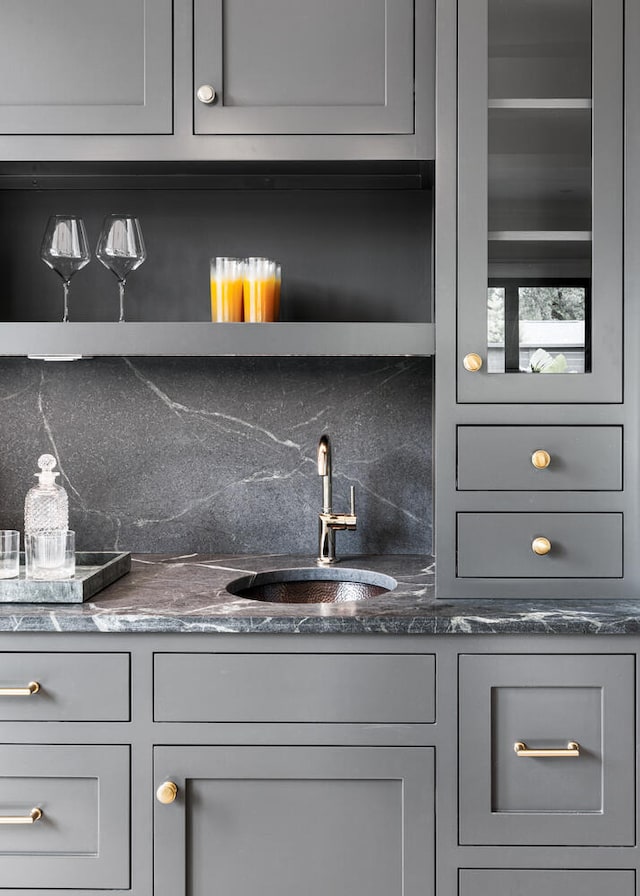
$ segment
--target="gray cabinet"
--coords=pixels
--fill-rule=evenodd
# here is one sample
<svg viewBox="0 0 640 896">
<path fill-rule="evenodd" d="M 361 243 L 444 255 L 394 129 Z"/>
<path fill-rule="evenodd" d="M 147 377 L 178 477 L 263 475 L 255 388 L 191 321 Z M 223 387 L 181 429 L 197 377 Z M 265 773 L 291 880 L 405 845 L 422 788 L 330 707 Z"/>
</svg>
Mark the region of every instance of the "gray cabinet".
<svg viewBox="0 0 640 896">
<path fill-rule="evenodd" d="M 123 889 L 129 887 L 129 747 L 122 745 L 93 745 L 69 743 L 65 744 L 0 744 L 0 762 L 3 770 L 0 786 L 0 823 L 2 827 L 2 851 L 0 855 L 0 888 L 78 888 Z"/>
<path fill-rule="evenodd" d="M 54 3 L 38 0 L 17 4 L 9 0 L 0 1 L 0 135 L 95 134 L 170 134 L 172 130 L 172 0 L 111 0 L 106 4 L 98 0 L 58 0 Z"/>
<path fill-rule="evenodd" d="M 435 721 L 435 657 L 431 655 L 351 655 L 333 654 L 314 656 L 279 653 L 252 656 L 224 653 L 187 655 L 179 653 L 157 653 L 154 658 L 154 720 L 161 722 L 241 722 L 356 723 L 377 724 L 404 723 L 431 723 Z M 230 681 L 235 683 L 232 691 L 226 685 Z"/>
<path fill-rule="evenodd" d="M 436 517 L 437 595 L 444 598 L 535 596 L 612 597 L 636 594 L 638 582 L 635 469 L 628 456 L 636 428 L 637 402 L 629 392 L 637 376 L 623 366 L 632 362 L 623 341 L 625 178 L 625 116 L 635 104 L 633 78 L 625 83 L 624 46 L 627 39 L 624 0 L 575 0 L 553 3 L 531 0 L 457 0 L 455 16 L 444 0 L 439 5 L 438 45 L 444 55 L 439 56 L 438 130 L 442 141 L 436 220 L 437 371 L 436 376 Z"/>
<path fill-rule="evenodd" d="M 0 158 L 8 160 L 135 160 L 145 161 L 210 160 L 431 159 L 435 154 L 434 115 L 435 0 L 331 0 L 320 5 L 312 0 L 270 0 L 257 4 L 243 0 L 114 0 L 106 5 L 100 0 L 61 0 L 55 4 L 34 0 L 19 4 L 3 0 L 0 4 L 0 136 Z M 66 135 L 64 142 L 51 139 L 52 135 Z"/>
<path fill-rule="evenodd" d="M 499 0 L 459 0 L 458 211 L 458 397 L 461 402 L 619 402 L 621 398 L 623 161 L 623 0 L 591 0 L 550 5 Z M 547 375 L 532 374 L 543 366 L 539 351 L 556 360 Z"/>
<path fill-rule="evenodd" d="M 634 656 L 524 655 L 462 655 L 459 662 L 460 753 L 459 760 L 460 840 L 461 844 L 544 846 L 570 845 L 627 846 L 634 845 L 635 790 L 633 786 L 635 761 Z"/>
<path fill-rule="evenodd" d="M 157 786 L 168 778 L 178 786 L 176 800 L 167 806 L 156 801 L 154 815 L 154 864 L 156 896 L 205 896 L 214 891 L 245 896 L 263 892 L 292 896 L 304 892 L 312 896 L 354 896 L 357 892 L 371 896 L 419 896 L 432 890 L 434 877 L 433 787 L 434 783 L 433 750 L 420 749 L 348 747 L 174 747 L 154 748 L 154 778 Z"/>
<path fill-rule="evenodd" d="M 357 0 L 329 0 L 321 4 L 308 0 L 270 0 L 257 6 L 252 0 L 227 0 L 223 5 L 222 0 L 196 0 L 194 38 L 194 130 L 196 134 L 408 134 L 414 133 L 414 0 L 380 0 L 374 4 Z M 197 92 L 204 84 L 215 88 L 215 98 Z"/>
<path fill-rule="evenodd" d="M 635 679 L 639 640 L 634 634 L 595 637 L 377 634 L 161 633 L 124 631 L 105 633 L 17 632 L 0 636 L 1 684 L 23 684 L 24 662 L 43 658 L 37 672 L 43 689 L 70 687 L 69 722 L 53 714 L 46 723 L 37 714 L 37 695 L 0 695 L 0 710 L 13 703 L 32 708 L 35 717 L 6 712 L 0 749 L 0 893 L 41 895 L 72 891 L 82 896 L 106 890 L 128 890 L 138 896 L 187 896 L 276 894 L 283 896 L 438 896 L 633 896 L 636 864 Z M 112 682 L 115 705 L 131 706 L 130 720 L 114 721 L 88 703 L 87 692 L 106 699 L 99 677 Z M 99 663 L 91 669 L 92 658 L 131 666 L 131 683 Z M 81 683 L 73 692 L 74 658 Z"/>
</svg>

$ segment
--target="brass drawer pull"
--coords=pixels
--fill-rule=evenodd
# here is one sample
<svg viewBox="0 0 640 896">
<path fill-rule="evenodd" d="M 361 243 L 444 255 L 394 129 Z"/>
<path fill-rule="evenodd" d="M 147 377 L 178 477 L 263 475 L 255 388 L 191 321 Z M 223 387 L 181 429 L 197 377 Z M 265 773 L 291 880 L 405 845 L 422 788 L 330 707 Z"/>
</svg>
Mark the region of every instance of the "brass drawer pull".
<svg viewBox="0 0 640 896">
<path fill-rule="evenodd" d="M 580 747 L 578 743 L 572 741 L 568 743 L 566 748 L 536 749 L 529 749 L 524 742 L 514 742 L 514 751 L 518 757 L 543 758 L 571 758 L 580 756 Z"/>
<path fill-rule="evenodd" d="M 178 788 L 174 782 L 170 781 L 166 781 L 157 788 L 156 795 L 159 802 L 163 804 L 170 804 L 174 802 L 177 796 Z"/>
<path fill-rule="evenodd" d="M 35 681 L 31 681 L 26 687 L 0 687 L 0 696 L 30 696 L 36 694 L 40 689 L 40 684 Z"/>
<path fill-rule="evenodd" d="M 545 469 L 551 464 L 551 456 L 545 449 L 539 449 L 534 451 L 531 457 L 531 462 L 534 467 L 535 468 L 540 470 Z"/>
<path fill-rule="evenodd" d="M 41 809 L 35 806 L 26 816 L 0 816 L 0 824 L 33 824 L 42 818 L 43 814 Z"/>
<path fill-rule="evenodd" d="M 531 545 L 532 551 L 539 556 L 543 556 L 547 554 L 551 551 L 551 542 L 545 536 L 541 536 L 534 538 Z"/>
</svg>

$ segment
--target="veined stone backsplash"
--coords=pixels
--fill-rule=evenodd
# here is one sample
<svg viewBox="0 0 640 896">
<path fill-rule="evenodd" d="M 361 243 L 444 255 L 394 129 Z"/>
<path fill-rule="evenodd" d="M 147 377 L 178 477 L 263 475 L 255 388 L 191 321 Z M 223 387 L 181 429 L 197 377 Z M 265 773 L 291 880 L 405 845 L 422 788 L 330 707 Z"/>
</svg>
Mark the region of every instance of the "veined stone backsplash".
<svg viewBox="0 0 640 896">
<path fill-rule="evenodd" d="M 429 553 L 432 545 L 431 427 L 432 365 L 428 359 L 329 359 L 271 358 L 259 359 L 111 358 L 62 363 L 12 359 L 0 360 L 0 401 L 2 440 L 0 452 L 0 528 L 22 528 L 25 491 L 33 485 L 38 455 L 47 451 L 57 456 L 70 503 L 70 527 L 76 530 L 78 550 L 129 550 L 137 552 L 317 553 L 317 515 L 321 507 L 321 484 L 316 465 L 317 442 L 323 431 L 329 433 L 333 446 L 334 510 L 347 510 L 350 483 L 356 484 L 358 530 L 337 534 L 338 553 L 344 556 L 365 553 Z"/>
</svg>

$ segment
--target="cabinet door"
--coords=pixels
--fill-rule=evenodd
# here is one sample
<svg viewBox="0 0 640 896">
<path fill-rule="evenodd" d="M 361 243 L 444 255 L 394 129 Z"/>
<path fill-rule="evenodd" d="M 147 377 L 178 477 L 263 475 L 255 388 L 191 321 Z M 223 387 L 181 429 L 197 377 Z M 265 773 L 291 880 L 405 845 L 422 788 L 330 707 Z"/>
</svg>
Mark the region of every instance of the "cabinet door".
<svg viewBox="0 0 640 896">
<path fill-rule="evenodd" d="M 0 134 L 103 134 L 172 133 L 172 0 L 57 0 L 53 3 L 48 0 L 0 0 Z"/>
<path fill-rule="evenodd" d="M 623 0 L 583 0 L 553 4 L 533 0 L 460 0 L 459 6 L 458 213 L 459 240 L 458 265 L 458 399 L 463 402 L 621 402 L 623 121 L 622 60 Z"/>
<path fill-rule="evenodd" d="M 195 0 L 194 95 L 195 134 L 356 134 L 413 133 L 414 18 L 412 0 L 324 0 L 265 0 L 258 4 L 250 0 L 226 0 L 223 13 L 222 0 Z M 197 92 L 202 85 L 211 85 L 217 94 L 212 103 L 198 101 Z"/>
<path fill-rule="evenodd" d="M 209 896 L 212 892 L 249 896 L 259 893 L 286 896 L 423 896 L 433 892 L 433 799 L 434 777 L 432 748 L 166 747 L 154 748 L 155 787 L 169 779 L 177 785 L 177 798 L 168 805 L 155 801 L 154 840 L 155 896 Z"/>
<path fill-rule="evenodd" d="M 459 831 L 461 845 L 583 846 L 633 846 L 635 839 L 634 821 L 635 815 L 635 672 L 633 655 L 464 655 L 460 657 Z"/>
</svg>

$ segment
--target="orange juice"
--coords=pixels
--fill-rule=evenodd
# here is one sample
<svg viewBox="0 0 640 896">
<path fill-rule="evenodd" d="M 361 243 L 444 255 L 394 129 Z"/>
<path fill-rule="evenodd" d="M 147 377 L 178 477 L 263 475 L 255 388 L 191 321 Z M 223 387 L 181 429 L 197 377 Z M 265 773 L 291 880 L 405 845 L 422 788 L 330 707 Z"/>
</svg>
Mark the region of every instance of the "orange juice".
<svg viewBox="0 0 640 896">
<path fill-rule="evenodd" d="M 227 279 L 210 277 L 211 305 L 211 320 L 215 322 L 240 322 L 243 318 L 243 284 L 242 279 Z"/>
<path fill-rule="evenodd" d="M 276 298 L 276 281 L 274 276 L 255 278 L 245 276 L 243 292 L 244 308 L 244 320 L 252 322 L 272 322 L 276 320 L 275 310 Z"/>
</svg>

